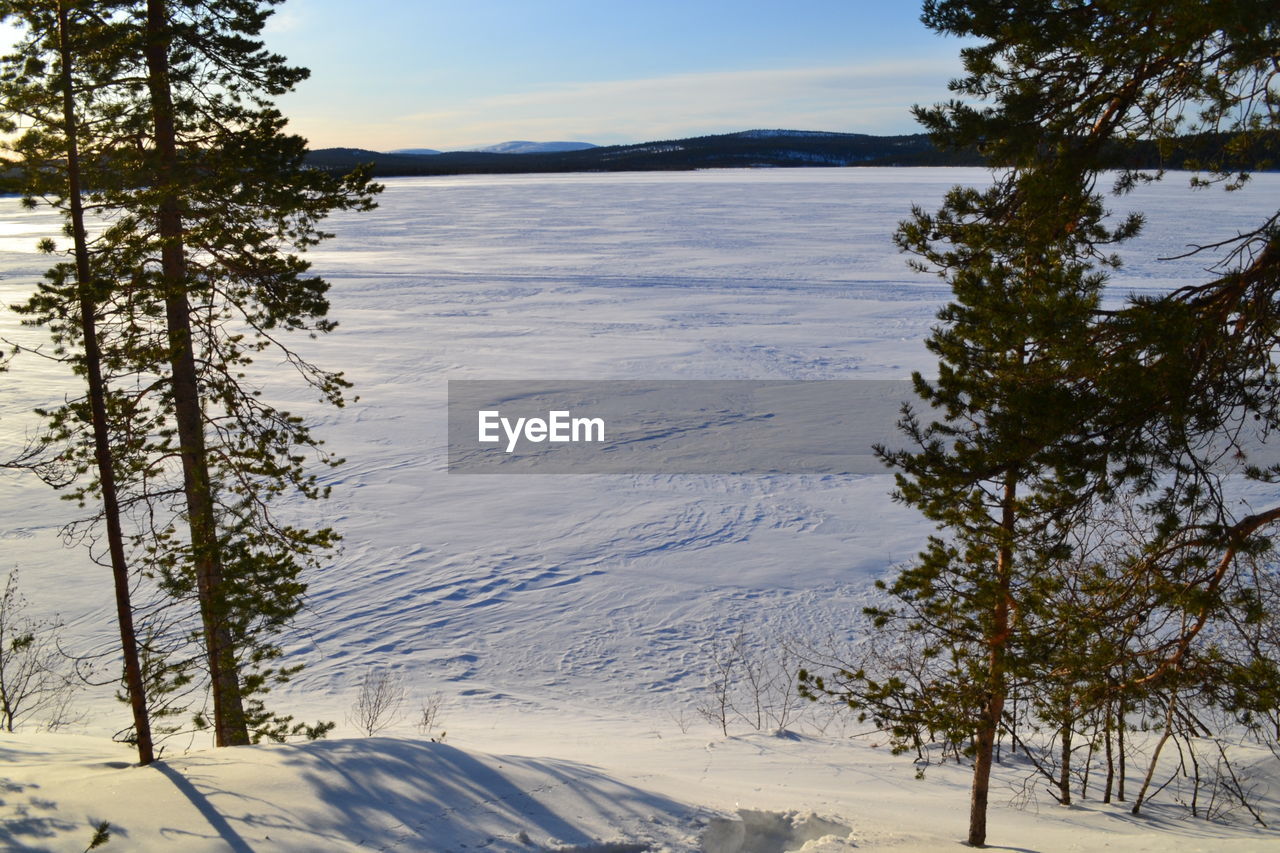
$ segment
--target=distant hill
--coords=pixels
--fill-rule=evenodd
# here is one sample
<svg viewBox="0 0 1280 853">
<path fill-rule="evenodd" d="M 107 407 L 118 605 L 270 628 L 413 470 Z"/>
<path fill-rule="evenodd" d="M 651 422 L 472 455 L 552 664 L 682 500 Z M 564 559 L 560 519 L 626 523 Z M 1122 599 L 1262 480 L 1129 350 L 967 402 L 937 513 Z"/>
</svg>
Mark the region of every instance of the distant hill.
<svg viewBox="0 0 1280 853">
<path fill-rule="evenodd" d="M 324 169 L 343 173 L 360 164 L 372 163 L 375 176 L 443 175 L 452 174 L 676 170 L 745 167 L 929 166 L 979 166 L 985 162 L 977 150 L 939 151 L 925 134 L 889 136 L 775 129 L 759 129 L 735 133 L 628 145 L 515 153 L 512 149 L 421 154 L 400 152 L 384 153 L 344 148 L 322 149 L 307 154 L 308 164 Z M 1190 169 L 1229 150 L 1236 169 L 1272 170 L 1280 160 L 1280 132 L 1257 136 L 1245 150 L 1229 145 L 1226 134 L 1208 134 L 1178 138 L 1173 145 L 1162 147 L 1148 141 L 1110 145 L 1105 158 L 1116 167 Z M 491 147 L 556 145 L 560 143 L 519 143 Z"/>
<path fill-rule="evenodd" d="M 491 173 L 674 170 L 741 167 L 783 167 L 877 165 L 973 165 L 982 162 L 975 152 L 938 152 L 924 134 L 890 136 L 785 130 L 753 130 L 745 132 L 630 145 L 523 151 L 516 146 L 560 145 L 564 143 L 505 143 L 483 151 L 449 152 L 427 155 L 399 151 L 384 154 L 353 149 L 323 149 L 308 153 L 308 162 L 316 167 L 343 172 L 360 163 L 373 163 L 376 176 Z"/>
<path fill-rule="evenodd" d="M 407 148 L 405 149 L 396 149 L 387 153 L 396 154 L 425 155 L 433 155 L 443 153 L 439 150 L 427 148 Z"/>
</svg>

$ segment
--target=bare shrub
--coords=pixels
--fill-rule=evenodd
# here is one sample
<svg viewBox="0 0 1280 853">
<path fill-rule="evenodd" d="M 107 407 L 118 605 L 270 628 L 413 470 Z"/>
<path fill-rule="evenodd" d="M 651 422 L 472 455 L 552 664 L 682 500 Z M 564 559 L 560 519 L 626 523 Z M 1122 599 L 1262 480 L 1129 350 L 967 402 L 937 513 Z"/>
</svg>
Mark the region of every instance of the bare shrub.
<svg viewBox="0 0 1280 853">
<path fill-rule="evenodd" d="M 63 719 L 74 685 L 67 672 L 68 660 L 58 649 L 58 624 L 50 622 L 32 620 L 23 613 L 27 603 L 17 588 L 17 570 L 9 573 L 0 600 L 0 728 L 12 732 L 20 724 L 38 713 L 53 709 L 55 717 Z"/>
<path fill-rule="evenodd" d="M 798 724 L 808 704 L 799 691 L 798 676 L 800 660 L 790 644 L 776 639 L 764 640 L 750 637 L 740 630 L 732 639 L 708 646 L 709 673 L 706 698 L 695 710 L 727 736 L 730 723 L 741 722 L 754 731 L 783 732 Z"/>
<path fill-rule="evenodd" d="M 687 734 L 692 723 L 692 720 L 689 716 L 688 709 L 682 707 L 676 711 L 669 711 L 668 716 L 671 720 L 678 728 L 681 734 Z"/>
<path fill-rule="evenodd" d="M 728 736 L 728 723 L 733 709 L 732 696 L 737 678 L 737 659 L 732 649 L 717 645 L 713 645 L 707 650 L 710 662 L 707 699 L 696 708 L 697 712 L 709 722 L 721 729 L 723 735 Z"/>
<path fill-rule="evenodd" d="M 349 722 L 369 737 L 397 722 L 406 694 L 401 677 L 392 671 L 374 668 L 365 673 L 347 718 Z"/>
<path fill-rule="evenodd" d="M 420 734 L 434 741 L 443 741 L 447 733 L 442 728 L 441 716 L 444 706 L 444 694 L 437 690 L 420 702 L 420 714 L 415 726 Z M 440 731 L 436 734 L 438 727 Z"/>
</svg>

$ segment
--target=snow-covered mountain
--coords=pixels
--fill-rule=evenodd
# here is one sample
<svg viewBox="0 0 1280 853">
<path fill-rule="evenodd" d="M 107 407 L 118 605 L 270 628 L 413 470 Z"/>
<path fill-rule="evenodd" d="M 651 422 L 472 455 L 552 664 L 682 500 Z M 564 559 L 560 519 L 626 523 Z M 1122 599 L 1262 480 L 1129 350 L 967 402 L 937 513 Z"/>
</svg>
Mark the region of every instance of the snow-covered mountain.
<svg viewBox="0 0 1280 853">
<path fill-rule="evenodd" d="M 467 150 L 490 153 L 513 154 L 548 153 L 585 150 L 598 147 L 592 143 L 572 141 L 560 141 L 542 142 L 519 140 L 515 140 Z"/>
<path fill-rule="evenodd" d="M 542 142 L 522 140 L 514 140 L 481 147 L 471 147 L 460 149 L 451 149 L 451 153 L 539 154 L 554 153 L 586 150 L 599 147 L 592 143 L 572 141 L 558 141 Z M 392 150 L 384 153 L 402 155 L 435 155 L 447 153 L 439 149 L 425 148 L 402 148 Z"/>
</svg>

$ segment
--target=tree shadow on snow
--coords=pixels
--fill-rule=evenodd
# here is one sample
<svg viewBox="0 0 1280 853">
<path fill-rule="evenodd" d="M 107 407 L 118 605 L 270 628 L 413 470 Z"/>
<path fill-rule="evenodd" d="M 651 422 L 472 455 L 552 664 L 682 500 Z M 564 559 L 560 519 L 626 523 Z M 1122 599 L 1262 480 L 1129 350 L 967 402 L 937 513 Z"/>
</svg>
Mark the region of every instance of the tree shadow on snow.
<svg viewBox="0 0 1280 853">
<path fill-rule="evenodd" d="M 157 761 L 150 766 L 166 777 L 192 804 L 233 853 L 253 853 L 252 847 L 243 839 L 220 812 L 198 788 L 180 772 L 163 761 Z M 173 829 L 168 834 L 185 834 Z"/>
<path fill-rule="evenodd" d="M 319 742 L 298 749 L 295 757 L 304 765 L 303 776 L 317 797 L 331 806 L 345 836 L 360 837 L 387 835 L 389 818 L 400 824 L 394 830 L 395 842 L 478 844 L 493 838 L 523 833 L 534 842 L 554 839 L 556 845 L 587 845 L 600 842 L 568 818 L 581 819 L 584 813 L 596 826 L 648 821 L 655 815 L 687 817 L 692 810 L 687 805 L 614 780 L 593 767 L 560 760 L 511 756 L 478 756 L 444 744 L 385 738 Z M 573 815 L 556 813 L 569 800 Z"/>
<path fill-rule="evenodd" d="M 41 787 L 37 784 L 16 782 L 9 779 L 0 779 L 0 849 L 7 851 L 47 851 L 49 844 L 58 842 L 69 834 L 82 833 L 86 844 L 97 821 L 89 820 L 77 822 L 66 818 L 57 802 L 45 798 L 38 793 Z"/>
<path fill-rule="evenodd" d="M 237 853 L 249 852 L 262 840 L 323 849 L 372 844 L 390 849 L 458 849 L 504 841 L 497 849 L 585 848 L 636 851 L 648 848 L 644 843 L 599 846 L 603 840 L 588 833 L 603 830 L 614 839 L 625 836 L 627 827 L 654 827 L 653 819 L 670 824 L 690 822 L 696 808 L 614 780 L 595 768 L 562 760 L 474 754 L 444 744 L 391 738 L 316 741 L 298 745 L 239 748 L 184 758 L 184 773 L 172 767 L 158 767 L 205 818 L 212 830 Z M 249 757 L 255 788 L 242 790 L 232 783 L 241 756 Z M 203 834 L 187 828 L 162 830 L 166 836 Z M 273 791 L 287 791 L 287 801 L 270 800 Z M 265 751 L 242 754 L 241 749 Z"/>
</svg>

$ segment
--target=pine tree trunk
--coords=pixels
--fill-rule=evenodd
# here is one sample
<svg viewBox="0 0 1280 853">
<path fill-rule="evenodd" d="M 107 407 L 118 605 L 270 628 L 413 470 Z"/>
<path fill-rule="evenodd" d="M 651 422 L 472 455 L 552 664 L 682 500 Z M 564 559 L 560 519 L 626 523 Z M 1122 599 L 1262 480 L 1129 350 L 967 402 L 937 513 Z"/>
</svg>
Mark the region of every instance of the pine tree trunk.
<svg viewBox="0 0 1280 853">
<path fill-rule="evenodd" d="M 1103 803 L 1110 803 L 1112 798 L 1113 786 L 1115 779 L 1115 765 L 1113 751 L 1112 720 L 1111 702 L 1109 700 L 1104 708 L 1104 727 L 1105 749 L 1107 772 Z"/>
<path fill-rule="evenodd" d="M 1118 802 L 1124 802 L 1126 798 L 1125 786 L 1127 773 L 1125 749 L 1125 708 L 1123 694 L 1117 698 L 1116 728 L 1117 732 L 1117 798 Z"/>
<path fill-rule="evenodd" d="M 84 340 L 84 359 L 95 449 L 112 572 L 126 687 L 131 707 L 140 766 L 150 764 L 155 758 L 133 617 L 129 577 L 114 474 L 114 461 L 109 434 L 92 281 L 83 211 L 78 133 L 79 129 L 73 91 L 73 55 L 69 41 L 69 26 L 66 0 L 60 0 L 57 10 L 64 128 L 66 143 L 68 192 L 82 333 Z"/>
<path fill-rule="evenodd" d="M 1068 722 L 1062 726 L 1060 731 L 1061 745 L 1061 758 L 1060 771 L 1058 783 L 1060 804 L 1067 806 L 1072 805 L 1072 798 L 1070 788 L 1070 766 L 1073 736 L 1072 725 Z"/>
<path fill-rule="evenodd" d="M 1081 799 L 1088 799 L 1088 793 L 1089 783 L 1092 767 L 1092 763 L 1096 753 L 1096 721 L 1091 731 L 1089 744 L 1082 770 L 1082 779 L 1080 793 Z"/>
<path fill-rule="evenodd" d="M 164 0 L 148 0 L 146 55 L 158 161 L 156 186 L 162 193 L 158 209 L 158 233 L 161 240 L 161 265 L 166 311 L 172 390 L 182 462 L 193 560 L 213 699 L 215 743 L 220 746 L 245 744 L 249 742 L 232 636 L 226 621 L 220 553 L 212 487 L 207 465 L 200 395 L 191 332 L 182 215 L 175 189 L 177 149 L 168 56 L 169 47 L 167 8 Z"/>
<path fill-rule="evenodd" d="M 990 778 L 994 754 L 994 743 L 1004 708 L 1007 649 L 1013 618 L 1013 604 L 1010 593 L 1013 555 L 1012 540 L 1015 524 L 1016 474 L 1010 473 L 1006 477 L 1002 502 L 1001 528 L 1005 537 L 998 554 L 996 570 L 998 597 L 993 614 L 991 635 L 988 639 L 988 664 L 986 701 L 978 726 L 975 739 L 976 752 L 972 788 L 968 843 L 975 847 L 985 847 Z"/>
<path fill-rule="evenodd" d="M 1145 777 L 1131 810 L 1131 814 L 1138 815 L 1152 781 L 1163 748 L 1171 736 L 1176 700 L 1176 694 L 1171 694 L 1168 700 L 1167 710 L 1164 725 L 1164 729 L 1151 757 Z"/>
<path fill-rule="evenodd" d="M 988 699 L 975 739 L 976 752 L 971 797 L 971 804 L 968 843 L 975 847 L 985 847 L 986 825 L 990 778 L 993 762 L 995 733 L 1003 706 L 1003 697 L 994 692 Z"/>
<path fill-rule="evenodd" d="M 1010 753 L 1015 756 L 1017 755 L 1018 739 L 1017 735 L 1018 719 L 1018 710 L 1017 695 L 1010 698 L 1011 713 L 1010 726 L 1011 732 Z"/>
</svg>

